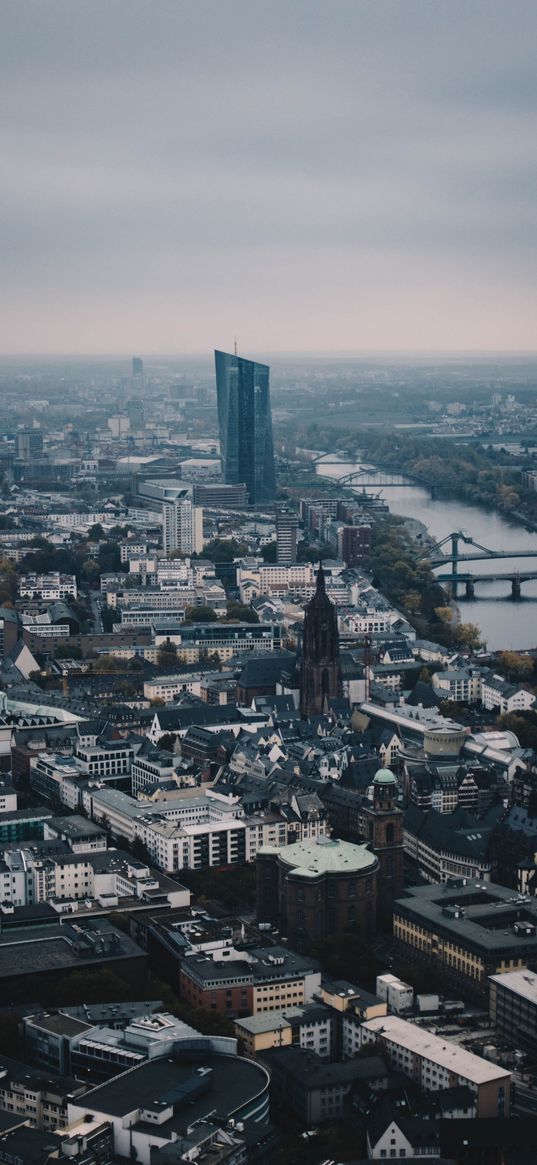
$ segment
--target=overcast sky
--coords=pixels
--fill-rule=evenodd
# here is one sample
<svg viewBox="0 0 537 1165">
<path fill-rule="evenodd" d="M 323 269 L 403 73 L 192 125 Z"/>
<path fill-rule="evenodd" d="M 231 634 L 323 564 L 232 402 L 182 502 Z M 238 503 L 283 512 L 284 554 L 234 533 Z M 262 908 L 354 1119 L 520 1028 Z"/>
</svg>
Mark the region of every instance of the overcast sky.
<svg viewBox="0 0 537 1165">
<path fill-rule="evenodd" d="M 537 0 L 0 0 L 0 56 L 2 176 L 0 183 L 0 352 L 189 353 L 231 346 L 235 333 L 244 354 L 271 351 L 537 349 Z"/>
</svg>

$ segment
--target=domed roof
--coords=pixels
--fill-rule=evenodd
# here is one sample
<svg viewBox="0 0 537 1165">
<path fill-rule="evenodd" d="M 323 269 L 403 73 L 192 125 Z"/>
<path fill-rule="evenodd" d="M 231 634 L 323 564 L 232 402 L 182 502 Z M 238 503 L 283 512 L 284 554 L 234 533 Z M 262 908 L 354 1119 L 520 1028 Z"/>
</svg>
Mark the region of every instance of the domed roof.
<svg viewBox="0 0 537 1165">
<path fill-rule="evenodd" d="M 381 768 L 376 773 L 373 779 L 373 785 L 396 785 L 397 781 L 395 776 L 388 768 Z"/>
</svg>

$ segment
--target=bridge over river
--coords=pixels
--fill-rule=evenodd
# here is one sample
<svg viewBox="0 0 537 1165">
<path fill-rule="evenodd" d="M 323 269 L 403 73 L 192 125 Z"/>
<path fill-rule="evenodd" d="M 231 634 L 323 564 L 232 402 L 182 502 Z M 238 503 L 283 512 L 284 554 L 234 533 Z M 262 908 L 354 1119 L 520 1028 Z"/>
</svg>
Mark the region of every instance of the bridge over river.
<svg viewBox="0 0 537 1165">
<path fill-rule="evenodd" d="M 483 573 L 461 571 L 459 564 L 469 562 L 490 562 L 509 559 L 537 559 L 537 549 L 493 550 L 478 543 L 469 535 L 460 530 L 452 532 L 432 547 L 422 559 L 430 563 L 432 568 L 441 572 L 435 575 L 439 582 L 451 584 L 454 596 L 457 592 L 457 585 L 464 584 L 468 600 L 475 597 L 475 584 L 479 582 L 506 581 L 511 582 L 511 598 L 520 599 L 522 582 L 537 580 L 537 564 L 534 570 L 521 571 L 517 568 L 510 571 L 490 569 Z M 459 548 L 461 542 L 473 549 L 461 552 Z M 442 548 L 451 543 L 451 553 L 445 553 Z M 451 570 L 442 572 L 440 568 L 451 565 Z"/>
</svg>

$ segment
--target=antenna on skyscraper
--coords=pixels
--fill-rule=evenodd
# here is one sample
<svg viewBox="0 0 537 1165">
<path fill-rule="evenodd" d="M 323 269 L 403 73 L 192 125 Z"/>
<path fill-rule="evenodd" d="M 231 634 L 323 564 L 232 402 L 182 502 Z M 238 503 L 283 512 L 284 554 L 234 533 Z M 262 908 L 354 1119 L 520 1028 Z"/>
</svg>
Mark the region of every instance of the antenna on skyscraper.
<svg viewBox="0 0 537 1165">
<path fill-rule="evenodd" d="M 237 338 L 235 335 L 234 342 L 234 355 L 237 356 Z"/>
</svg>

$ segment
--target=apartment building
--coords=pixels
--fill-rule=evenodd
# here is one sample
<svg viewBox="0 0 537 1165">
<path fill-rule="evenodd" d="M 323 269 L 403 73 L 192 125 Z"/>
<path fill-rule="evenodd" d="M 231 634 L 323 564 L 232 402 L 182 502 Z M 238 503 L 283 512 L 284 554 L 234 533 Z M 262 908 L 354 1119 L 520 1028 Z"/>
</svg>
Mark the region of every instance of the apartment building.
<svg viewBox="0 0 537 1165">
<path fill-rule="evenodd" d="M 36 1129 L 53 1132 L 59 1128 L 64 1128 L 67 1123 L 67 1107 L 69 1101 L 82 1097 L 87 1090 L 87 1085 L 71 1078 L 40 1074 L 34 1071 L 29 1071 L 27 1065 L 2 1056 L 0 1060 L 0 1110 Z M 8 1157 L 3 1160 L 12 1160 L 15 1165 L 15 1158 Z"/>
<path fill-rule="evenodd" d="M 393 1069 L 403 1073 L 413 1080 L 426 1092 L 439 1091 L 459 1086 L 467 1087 L 475 1098 L 478 1117 L 501 1117 L 509 1115 L 511 1074 L 503 1068 L 468 1051 L 444 1037 L 440 1037 L 397 1016 L 390 1015 L 373 1019 L 361 1025 L 360 1046 L 364 1048 L 372 1044 L 380 1047 L 382 1053 L 389 1061 Z"/>
<path fill-rule="evenodd" d="M 314 1052 L 322 1058 L 330 1057 L 335 1046 L 335 1034 L 336 1018 L 331 1008 L 317 1002 L 300 1006 L 292 1006 L 280 1011 L 263 1011 L 256 1015 L 240 1018 L 235 1021 L 235 1033 L 242 1042 L 245 1054 L 254 1060 L 266 1050 L 290 1046 L 297 1046 Z"/>
</svg>

